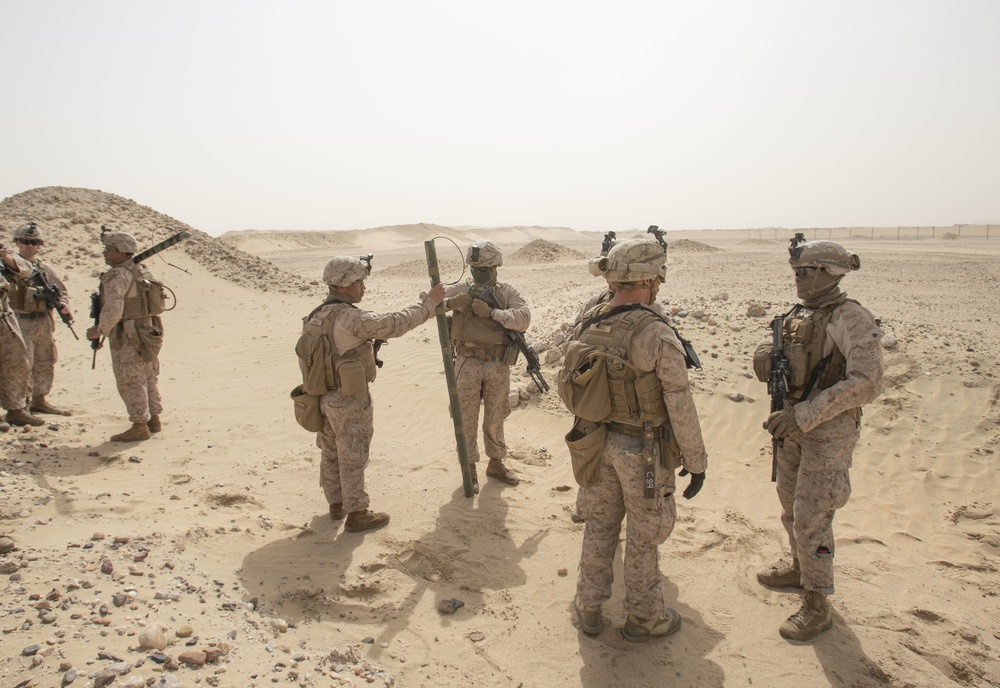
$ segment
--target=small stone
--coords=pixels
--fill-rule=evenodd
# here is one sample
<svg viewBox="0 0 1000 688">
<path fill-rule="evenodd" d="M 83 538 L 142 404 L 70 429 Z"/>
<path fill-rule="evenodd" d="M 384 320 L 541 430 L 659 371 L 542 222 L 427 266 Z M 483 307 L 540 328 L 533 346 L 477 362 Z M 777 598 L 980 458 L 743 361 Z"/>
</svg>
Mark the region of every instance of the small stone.
<svg viewBox="0 0 1000 688">
<path fill-rule="evenodd" d="M 365 644 L 374 644 L 374 638 L 370 636 L 366 636 L 368 637 L 363 638 L 361 642 Z"/>
<path fill-rule="evenodd" d="M 112 597 L 112 601 L 115 607 L 121 607 L 129 600 L 129 596 L 123 593 L 115 593 Z"/>
<path fill-rule="evenodd" d="M 566 567 L 560 567 L 557 572 L 559 576 L 566 576 L 568 575 L 568 571 Z"/>
<path fill-rule="evenodd" d="M 735 392 L 729 394 L 728 397 L 731 401 L 738 402 L 742 402 L 746 396 L 741 393 Z"/>
<path fill-rule="evenodd" d="M 22 656 L 33 656 L 42 649 L 41 646 L 42 645 L 35 644 L 24 647 L 22 650 L 21 653 Z"/>
<path fill-rule="evenodd" d="M 94 541 L 98 541 L 102 540 L 106 537 L 104 533 L 98 532 L 96 532 L 92 535 L 91 540 Z"/>
<path fill-rule="evenodd" d="M 480 642 L 485 639 L 486 636 L 482 632 L 474 631 L 468 634 L 468 638 L 473 642 Z"/>
<path fill-rule="evenodd" d="M 881 340 L 881 346 L 885 349 L 890 349 L 895 348 L 898 344 L 897 338 L 893 334 L 888 334 L 883 336 Z"/>
<path fill-rule="evenodd" d="M 114 569 L 113 563 L 110 560 L 106 559 L 102 561 L 100 568 L 101 572 L 105 574 L 111 574 Z"/>
<path fill-rule="evenodd" d="M 179 638 L 185 638 L 190 637 L 193 633 L 193 628 L 189 625 L 184 625 L 175 630 L 175 635 Z"/>
<path fill-rule="evenodd" d="M 141 458 L 137 456 L 129 456 L 128 458 L 128 462 L 136 464 L 143 462 Z"/>
<path fill-rule="evenodd" d="M 464 601 L 454 598 L 440 600 L 437 606 L 439 612 L 446 614 L 451 614 L 464 605 Z"/>
<path fill-rule="evenodd" d="M 13 540 L 7 537 L 0 537 L 0 554 L 5 554 L 11 551 L 15 548 L 15 544 Z"/>
<path fill-rule="evenodd" d="M 164 631 L 166 627 L 161 623 L 152 623 L 144 628 L 139 634 L 138 638 L 139 646 L 143 648 L 162 650 L 166 648 L 167 642 Z"/>
<path fill-rule="evenodd" d="M 708 334 L 713 335 L 717 333 L 717 328 L 714 326 L 710 326 L 708 329 Z"/>
<path fill-rule="evenodd" d="M 0 574 L 13 574 L 17 572 L 20 568 L 20 563 L 16 561 L 12 560 L 4 560 L 0 562 Z"/>
<path fill-rule="evenodd" d="M 207 658 L 205 653 L 200 651 L 189 651 L 181 652 L 178 656 L 178 661 L 184 663 L 195 666 L 200 666 L 205 664 Z"/>
<path fill-rule="evenodd" d="M 754 302 L 748 305 L 747 315 L 751 317 L 764 317 L 767 313 L 767 309 L 763 305 L 759 303 Z"/>
</svg>

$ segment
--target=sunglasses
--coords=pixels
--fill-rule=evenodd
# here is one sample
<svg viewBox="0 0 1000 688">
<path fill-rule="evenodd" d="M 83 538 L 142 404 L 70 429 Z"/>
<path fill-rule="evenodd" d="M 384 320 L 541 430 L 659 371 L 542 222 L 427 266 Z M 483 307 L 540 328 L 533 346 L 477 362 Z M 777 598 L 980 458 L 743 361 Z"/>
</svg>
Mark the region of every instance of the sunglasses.
<svg viewBox="0 0 1000 688">
<path fill-rule="evenodd" d="M 801 278 L 812 276 L 819 268 L 813 267 L 802 267 L 798 268 L 794 268 L 794 273 L 796 277 Z"/>
<path fill-rule="evenodd" d="M 16 242 L 26 246 L 39 246 L 43 245 L 43 242 L 39 240 L 26 240 L 20 239 Z"/>
</svg>

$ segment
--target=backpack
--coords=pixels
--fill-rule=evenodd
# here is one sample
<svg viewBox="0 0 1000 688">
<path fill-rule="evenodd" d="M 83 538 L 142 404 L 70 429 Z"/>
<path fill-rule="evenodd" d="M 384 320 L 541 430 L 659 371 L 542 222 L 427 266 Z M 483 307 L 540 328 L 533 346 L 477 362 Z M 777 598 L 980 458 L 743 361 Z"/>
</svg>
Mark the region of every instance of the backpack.
<svg viewBox="0 0 1000 688">
<path fill-rule="evenodd" d="M 324 395 L 327 391 L 338 388 L 331 355 L 334 350 L 332 338 L 332 332 L 335 313 L 341 309 L 320 307 L 306 319 L 302 333 L 295 346 L 295 352 L 299 359 L 299 363 L 302 374 L 302 392 L 309 395 Z"/>
</svg>

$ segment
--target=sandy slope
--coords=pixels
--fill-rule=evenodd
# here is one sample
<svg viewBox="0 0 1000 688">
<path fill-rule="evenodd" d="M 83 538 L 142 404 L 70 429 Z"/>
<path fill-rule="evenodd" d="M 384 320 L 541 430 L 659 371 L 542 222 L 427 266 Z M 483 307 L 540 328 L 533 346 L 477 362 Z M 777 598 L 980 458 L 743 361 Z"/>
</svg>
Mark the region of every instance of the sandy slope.
<svg viewBox="0 0 1000 688">
<path fill-rule="evenodd" d="M 554 258 L 541 228 L 449 230 L 419 225 L 357 231 L 332 248 L 306 233 L 247 233 L 216 240 L 206 236 L 163 257 L 189 271 L 183 274 L 154 259 L 149 265 L 178 293 L 162 354 L 165 430 L 151 442 L 117 446 L 104 440 L 126 426 L 105 350 L 91 372 L 90 349 L 59 326 L 60 362 L 53 399 L 77 412 L 47 428 L 0 437 L 0 530 L 16 543 L 0 581 L 0 684 L 58 687 L 68 672 L 79 672 L 72 685 L 101 685 L 100 671 L 128 662 L 111 686 L 153 678 L 165 685 L 317 685 L 494 686 L 997 686 L 1000 528 L 996 453 L 1000 422 L 997 354 L 1000 241 L 855 241 L 865 266 L 844 283 L 901 343 L 886 353 L 889 383 L 884 396 L 867 409 L 854 469 L 852 501 L 838 514 L 837 625 L 814 643 L 787 643 L 776 634 L 780 622 L 797 607 L 798 597 L 762 589 L 752 575 L 785 547 L 769 471 L 770 448 L 760 423 L 768 408 L 763 385 L 748 377 L 750 351 L 766 337 L 767 318 L 746 315 L 751 302 L 773 314 L 789 307 L 793 294 L 782 242 L 691 234 L 672 244 L 668 281 L 660 295 L 688 313 L 677 324 L 699 349 L 705 369 L 693 376 L 711 463 L 707 485 L 695 501 L 680 504 L 678 528 L 661 550 L 666 596 L 684 617 L 684 629 L 667 642 L 631 646 L 616 632 L 624 618 L 621 587 L 605 608 L 610 626 L 595 639 L 577 632 L 570 612 L 582 527 L 569 521 L 575 490 L 562 437 L 569 422 L 554 393 L 528 400 L 507 422 L 512 464 L 525 480 L 516 490 L 489 481 L 476 499 L 463 497 L 435 326 L 431 322 L 382 350 L 386 364 L 374 385 L 376 431 L 368 477 L 373 506 L 393 514 L 389 528 L 365 535 L 346 534 L 325 515 L 312 436 L 295 425 L 287 395 L 298 375 L 292 350 L 301 318 L 324 293 L 313 281 L 335 251 L 377 254 L 365 306 L 385 311 L 413 301 L 427 284 L 423 240 L 449 235 L 462 245 L 488 234 L 519 259 L 501 269 L 533 306 L 531 340 L 545 354 L 580 303 L 600 287 L 577 258 Z M 147 232 L 171 219 L 107 194 L 64 189 L 0 203 L 5 233 L 33 214 L 51 223 L 49 257 L 65 271 L 83 333 L 87 297 L 99 268 L 96 225 L 137 223 Z M 140 630 L 154 621 L 167 626 L 167 671 L 137 648 Z M 589 256 L 600 239 L 554 227 L 551 242 Z M 200 667 L 177 661 L 183 651 L 222 651 L 222 658 Z M 435 609 L 444 598 L 460 598 L 466 605 L 448 617 Z M 454 270 L 454 248 L 438 241 L 447 279 Z M 64 218 L 69 196 L 76 197 L 83 224 Z M 187 625 L 197 641 L 175 637 Z M 239 252 L 253 247 L 263 261 Z"/>
</svg>

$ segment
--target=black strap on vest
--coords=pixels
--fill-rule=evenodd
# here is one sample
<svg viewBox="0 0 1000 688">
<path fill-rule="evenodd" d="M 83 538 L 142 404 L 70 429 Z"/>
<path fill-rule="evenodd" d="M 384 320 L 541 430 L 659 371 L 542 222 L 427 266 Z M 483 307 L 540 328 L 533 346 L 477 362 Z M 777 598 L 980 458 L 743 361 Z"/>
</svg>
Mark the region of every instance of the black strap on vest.
<svg viewBox="0 0 1000 688">
<path fill-rule="evenodd" d="M 800 399 L 800 401 L 808 400 L 809 395 L 821 376 L 826 367 L 833 358 L 833 352 L 824 357 L 814 366 L 806 385 L 803 389 Z"/>
</svg>

